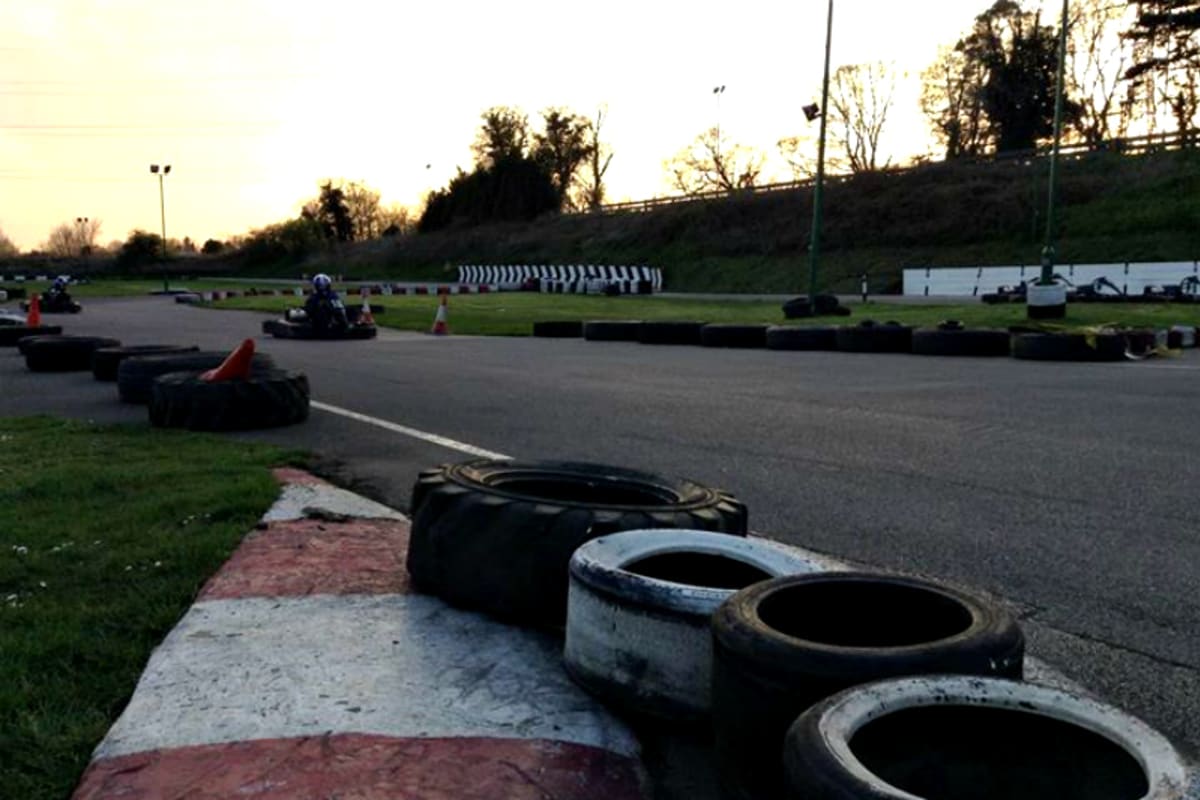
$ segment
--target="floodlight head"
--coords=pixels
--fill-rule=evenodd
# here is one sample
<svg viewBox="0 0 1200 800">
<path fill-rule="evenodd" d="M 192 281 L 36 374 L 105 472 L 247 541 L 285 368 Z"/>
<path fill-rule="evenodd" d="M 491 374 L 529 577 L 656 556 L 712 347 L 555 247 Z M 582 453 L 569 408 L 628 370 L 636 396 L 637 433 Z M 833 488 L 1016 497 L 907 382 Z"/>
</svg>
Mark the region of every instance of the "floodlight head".
<svg viewBox="0 0 1200 800">
<path fill-rule="evenodd" d="M 813 103 L 802 107 L 802 108 L 807 120 L 811 122 L 821 116 L 821 112 L 820 107 L 815 103 Z"/>
<path fill-rule="evenodd" d="M 171 165 L 165 165 L 163 169 L 163 173 L 165 174 L 169 173 L 171 169 Z"/>
<path fill-rule="evenodd" d="M 150 167 L 150 172 L 153 173 L 158 173 L 160 167 L 156 164 L 151 164 Z"/>
</svg>

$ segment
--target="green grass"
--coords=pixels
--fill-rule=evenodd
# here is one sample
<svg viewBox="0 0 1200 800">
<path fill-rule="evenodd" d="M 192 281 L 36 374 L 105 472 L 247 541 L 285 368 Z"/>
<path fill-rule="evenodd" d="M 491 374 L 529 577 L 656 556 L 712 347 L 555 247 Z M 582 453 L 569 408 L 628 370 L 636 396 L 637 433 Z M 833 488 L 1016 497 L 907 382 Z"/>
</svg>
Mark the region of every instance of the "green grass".
<svg viewBox="0 0 1200 800">
<path fill-rule="evenodd" d="M 779 302 L 744 300 L 702 300 L 656 297 L 601 297 L 510 292 L 484 295 L 453 295 L 449 301 L 449 320 L 452 333 L 479 335 L 530 335 L 534 321 L 564 319 L 701 320 L 699 321 L 785 324 Z M 865 305 L 854 304 L 853 316 L 816 318 L 786 324 L 855 324 L 862 319 L 893 320 L 912 325 L 934 325 L 945 319 L 957 319 L 972 327 L 1003 327 L 1027 323 L 1025 305 L 988 306 L 981 303 L 946 305 L 906 305 L 872 302 Z M 1166 327 L 1174 323 L 1200 325 L 1200 306 L 1072 304 L 1064 324 L 1069 326 L 1120 325 L 1130 327 Z M 371 297 L 372 303 L 388 309 L 375 317 L 380 326 L 413 331 L 429 331 L 439 302 L 435 296 Z M 213 307 L 280 312 L 286 307 L 299 305 L 296 298 L 252 297 L 221 301 Z M 347 300 L 357 302 L 353 295 Z"/>
<path fill-rule="evenodd" d="M 127 702 L 149 655 L 190 604 L 199 588 L 229 555 L 279 493 L 267 467 L 300 457 L 278 449 L 210 436 L 132 427 L 101 427 L 40 417 L 0 420 L 0 787 L 4 796 L 31 800 L 68 797 L 95 747 Z"/>
<path fill-rule="evenodd" d="M 163 287 L 163 280 L 123 279 L 98 279 L 85 284 L 70 286 L 71 297 L 77 298 L 143 296 L 155 291 L 161 291 Z M 172 279 L 169 284 L 172 289 L 185 288 L 194 291 L 229 290 L 245 290 L 250 284 L 212 279 Z M 26 282 L 27 291 L 43 291 L 50 286 L 48 282 L 44 285 Z"/>
</svg>

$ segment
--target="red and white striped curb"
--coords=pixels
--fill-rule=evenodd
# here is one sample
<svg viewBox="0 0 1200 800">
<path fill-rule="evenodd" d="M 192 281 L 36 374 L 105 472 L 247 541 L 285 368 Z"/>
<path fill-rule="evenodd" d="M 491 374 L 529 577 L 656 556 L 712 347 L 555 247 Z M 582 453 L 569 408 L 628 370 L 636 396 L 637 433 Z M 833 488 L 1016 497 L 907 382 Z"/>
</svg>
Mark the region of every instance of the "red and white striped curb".
<svg viewBox="0 0 1200 800">
<path fill-rule="evenodd" d="M 572 683 L 562 668 L 559 642 L 546 635 L 505 626 L 410 592 L 404 566 L 409 523 L 396 512 L 292 469 L 277 472 L 285 487 L 279 502 L 202 591 L 200 597 L 152 656 L 125 711 L 96 750 L 74 800 L 178 798 L 406 798 L 541 798 L 622 800 L 647 797 L 637 742 L 631 732 Z"/>
</svg>

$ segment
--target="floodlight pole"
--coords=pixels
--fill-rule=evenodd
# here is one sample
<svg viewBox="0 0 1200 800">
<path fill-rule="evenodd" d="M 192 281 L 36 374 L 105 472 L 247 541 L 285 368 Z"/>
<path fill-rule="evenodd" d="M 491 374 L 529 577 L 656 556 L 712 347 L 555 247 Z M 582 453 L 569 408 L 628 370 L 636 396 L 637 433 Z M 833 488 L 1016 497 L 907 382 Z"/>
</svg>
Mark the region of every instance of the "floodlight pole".
<svg viewBox="0 0 1200 800">
<path fill-rule="evenodd" d="M 1057 164 L 1059 157 L 1064 99 L 1064 77 L 1068 29 L 1068 10 L 1069 0 L 1063 0 L 1058 53 L 1055 106 L 1053 126 L 1054 132 L 1048 179 L 1048 194 L 1045 236 L 1041 259 L 1041 272 L 1039 281 L 1040 285 L 1051 285 L 1053 281 L 1053 271 L 1056 256 L 1054 239 L 1055 226 Z"/>
<path fill-rule="evenodd" d="M 817 169 L 813 194 L 813 212 L 809 251 L 809 289 L 808 294 L 811 307 L 815 309 L 815 305 L 822 211 L 822 203 L 827 125 L 827 111 L 829 90 L 831 42 L 833 10 L 833 0 L 829 0 L 828 5 L 822 97 L 820 109 L 820 120 Z"/>
<path fill-rule="evenodd" d="M 160 189 L 160 211 L 162 242 L 162 257 L 164 262 L 163 289 L 164 293 L 169 293 L 169 276 L 166 263 L 168 256 L 165 222 L 165 210 L 164 187 L 163 181 L 164 177 L 171 170 L 171 165 L 168 164 L 163 166 L 160 171 L 159 165 L 151 163 L 150 168 L 151 173 L 157 175 Z"/>
</svg>

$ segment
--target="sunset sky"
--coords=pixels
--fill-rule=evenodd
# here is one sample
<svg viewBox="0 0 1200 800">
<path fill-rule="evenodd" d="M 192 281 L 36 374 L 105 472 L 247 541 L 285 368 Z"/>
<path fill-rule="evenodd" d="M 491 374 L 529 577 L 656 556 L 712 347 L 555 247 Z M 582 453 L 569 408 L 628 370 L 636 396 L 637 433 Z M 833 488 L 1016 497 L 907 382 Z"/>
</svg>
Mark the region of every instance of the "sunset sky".
<svg viewBox="0 0 1200 800">
<path fill-rule="evenodd" d="M 520 107 L 537 123 L 537 111 L 555 104 L 589 116 L 602 104 L 609 108 L 603 136 L 616 152 L 607 178 L 610 200 L 637 199 L 670 193 L 662 163 L 718 120 L 716 84 L 728 87 L 720 98 L 719 123 L 729 140 L 774 152 L 778 138 L 816 131 L 799 109 L 819 96 L 826 4 L 820 0 L 792 3 L 745 0 L 735 3 L 616 1 L 601 4 L 554 1 L 383 3 L 354 0 L 317 4 L 255 0 L 43 0 L 0 4 L 0 227 L 23 251 L 39 246 L 56 225 L 83 216 L 102 220 L 100 243 L 124 239 L 132 228 L 159 231 L 158 185 L 147 166 L 153 162 L 173 164 L 165 185 L 169 237 L 223 238 L 293 216 L 325 177 L 362 180 L 383 193 L 383 200 L 416 206 L 427 189 L 443 186 L 459 167 L 470 168 L 470 147 L 482 110 L 495 104 Z M 929 148 L 926 126 L 916 106 L 918 73 L 935 58 L 938 45 L 952 43 L 990 3 L 958 0 L 835 0 L 833 66 L 883 60 L 911 73 L 909 85 L 899 87 L 885 143 L 901 157 Z"/>
</svg>

